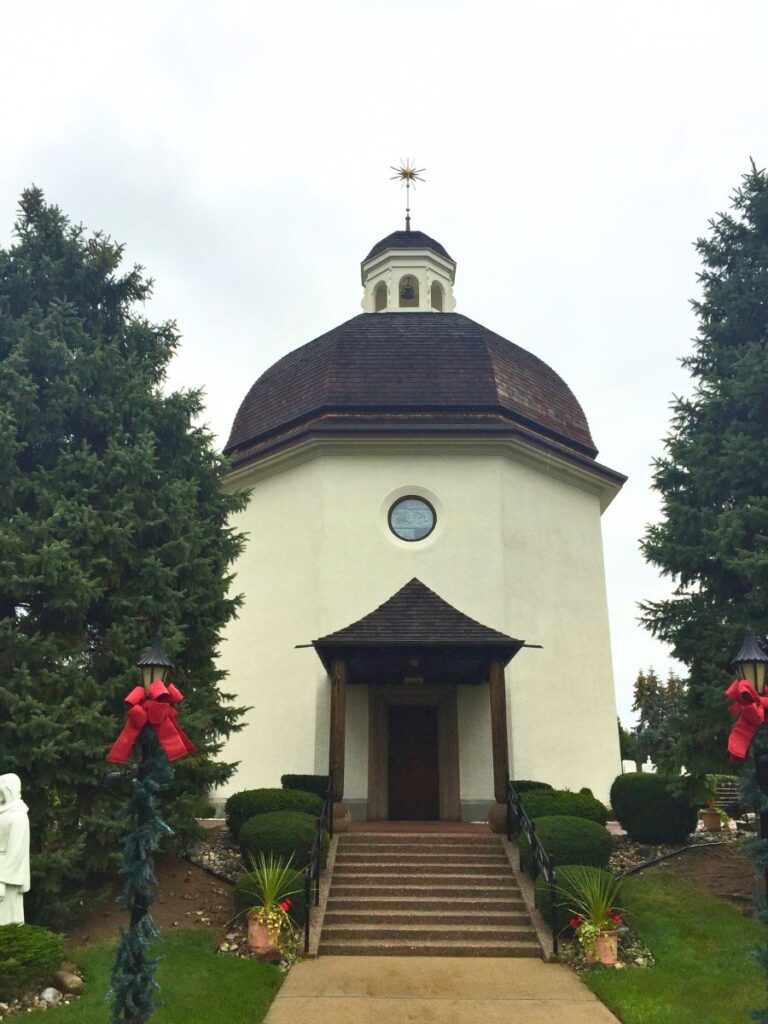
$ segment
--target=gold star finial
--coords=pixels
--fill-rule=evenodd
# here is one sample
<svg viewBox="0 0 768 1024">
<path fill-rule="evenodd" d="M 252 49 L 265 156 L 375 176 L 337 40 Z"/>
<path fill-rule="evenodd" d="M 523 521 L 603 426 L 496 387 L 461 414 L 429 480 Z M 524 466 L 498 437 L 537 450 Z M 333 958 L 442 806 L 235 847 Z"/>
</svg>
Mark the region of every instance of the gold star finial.
<svg viewBox="0 0 768 1024">
<path fill-rule="evenodd" d="M 405 185 L 406 191 L 406 231 L 410 231 L 410 190 L 412 184 L 415 190 L 415 182 L 425 180 L 421 175 L 426 168 L 416 169 L 415 162 L 407 158 L 404 162 L 401 157 L 400 167 L 390 166 L 396 173 L 390 180 L 400 180 Z"/>
</svg>

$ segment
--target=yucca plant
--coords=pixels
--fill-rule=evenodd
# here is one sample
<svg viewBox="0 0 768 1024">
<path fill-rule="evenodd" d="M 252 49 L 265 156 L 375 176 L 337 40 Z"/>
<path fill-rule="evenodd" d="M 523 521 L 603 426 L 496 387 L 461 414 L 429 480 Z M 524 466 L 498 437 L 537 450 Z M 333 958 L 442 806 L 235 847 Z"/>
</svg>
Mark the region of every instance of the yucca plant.
<svg viewBox="0 0 768 1024">
<path fill-rule="evenodd" d="M 244 911 L 250 919 L 255 919 L 259 925 L 266 925 L 271 936 L 285 954 L 295 953 L 298 932 L 289 915 L 292 897 L 302 891 L 303 885 L 302 873 L 293 866 L 293 856 L 286 860 L 271 853 L 267 854 L 260 852 L 257 858 L 251 857 L 251 869 L 246 872 L 246 880 L 242 890 L 255 902 Z"/>
<path fill-rule="evenodd" d="M 621 892 L 621 882 L 605 871 L 597 871 L 585 865 L 576 865 L 569 869 L 568 889 L 557 889 L 569 902 L 569 909 L 574 915 L 570 922 L 585 953 L 589 957 L 594 956 L 598 936 L 604 931 L 614 931 L 623 921 L 618 904 Z"/>
</svg>

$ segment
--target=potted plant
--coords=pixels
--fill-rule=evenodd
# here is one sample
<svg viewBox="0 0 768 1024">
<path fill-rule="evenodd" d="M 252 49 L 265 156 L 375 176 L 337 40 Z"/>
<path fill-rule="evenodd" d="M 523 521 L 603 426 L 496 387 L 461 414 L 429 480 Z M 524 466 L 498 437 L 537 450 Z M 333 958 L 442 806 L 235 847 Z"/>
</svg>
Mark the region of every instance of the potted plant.
<svg viewBox="0 0 768 1024">
<path fill-rule="evenodd" d="M 580 865 L 571 868 L 569 876 L 569 888 L 559 890 L 573 905 L 569 908 L 574 916 L 569 922 L 589 964 L 599 963 L 609 966 L 615 965 L 618 959 L 618 928 L 624 922 L 616 905 L 621 883 L 607 872 L 597 871 Z"/>
<path fill-rule="evenodd" d="M 248 947 L 263 960 L 278 960 L 296 944 L 296 928 L 290 917 L 291 897 L 301 891 L 301 876 L 292 865 L 293 856 L 286 861 L 269 853 L 266 857 L 262 851 L 256 859 L 252 859 L 252 867 L 248 874 L 247 892 L 256 900 L 246 911 L 248 922 Z"/>
<path fill-rule="evenodd" d="M 703 825 L 706 830 L 713 833 L 721 830 L 723 826 L 727 826 L 730 819 L 726 812 L 717 806 L 713 799 L 708 799 L 704 807 L 699 810 L 698 815 L 701 820 Z"/>
</svg>

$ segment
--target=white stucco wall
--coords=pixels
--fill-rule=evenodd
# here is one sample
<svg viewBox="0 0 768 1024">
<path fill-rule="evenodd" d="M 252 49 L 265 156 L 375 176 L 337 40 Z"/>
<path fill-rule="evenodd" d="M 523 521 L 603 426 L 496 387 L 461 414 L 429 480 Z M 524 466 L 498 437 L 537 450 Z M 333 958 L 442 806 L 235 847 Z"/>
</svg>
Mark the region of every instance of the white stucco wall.
<svg viewBox="0 0 768 1024">
<path fill-rule="evenodd" d="M 351 449 L 340 445 L 329 454 L 319 445 L 315 457 L 266 474 L 263 466 L 237 477 L 238 485 L 253 487 L 250 504 L 234 523 L 251 537 L 238 565 L 234 589 L 247 595 L 239 617 L 227 630 L 220 661 L 230 674 L 225 686 L 252 707 L 243 730 L 230 739 L 223 756 L 241 763 L 224 794 L 249 786 L 278 785 L 281 773 L 327 771 L 329 684 L 315 651 L 294 647 L 346 626 L 375 608 L 415 576 L 454 606 L 486 625 L 543 647 L 543 651 L 523 649 L 506 669 L 512 774 L 575 789 L 588 785 L 603 799 L 620 767 L 603 569 L 599 485 L 582 474 L 567 474 L 551 460 L 535 462 L 515 448 L 460 450 L 451 442 L 404 448 L 360 441 Z M 488 687 L 458 688 L 461 800 L 493 799 Z M 345 797 L 363 799 L 367 794 L 368 692 L 350 685 L 348 697 Z M 423 541 L 411 543 L 396 539 L 387 526 L 387 510 L 403 494 L 422 494 L 434 503 L 438 519 L 435 531 Z"/>
</svg>

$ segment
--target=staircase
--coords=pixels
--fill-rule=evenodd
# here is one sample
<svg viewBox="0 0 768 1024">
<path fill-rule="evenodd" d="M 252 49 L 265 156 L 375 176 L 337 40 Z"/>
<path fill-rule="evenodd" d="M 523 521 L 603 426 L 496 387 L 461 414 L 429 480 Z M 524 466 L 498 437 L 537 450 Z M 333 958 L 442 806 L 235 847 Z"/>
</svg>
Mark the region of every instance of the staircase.
<svg viewBox="0 0 768 1024">
<path fill-rule="evenodd" d="M 441 834 L 351 833 L 340 836 L 319 947 L 319 955 L 391 955 L 541 957 L 542 952 L 500 838 L 494 835 Z"/>
</svg>

